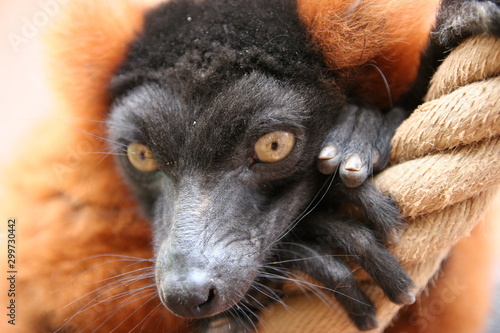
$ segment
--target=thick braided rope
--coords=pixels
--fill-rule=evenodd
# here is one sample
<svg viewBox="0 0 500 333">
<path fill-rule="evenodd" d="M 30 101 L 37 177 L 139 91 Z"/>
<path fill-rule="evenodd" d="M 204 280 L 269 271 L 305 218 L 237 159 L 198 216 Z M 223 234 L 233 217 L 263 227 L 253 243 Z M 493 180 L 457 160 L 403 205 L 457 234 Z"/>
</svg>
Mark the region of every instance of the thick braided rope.
<svg viewBox="0 0 500 333">
<path fill-rule="evenodd" d="M 411 276 L 419 290 L 423 290 L 430 280 L 436 273 L 452 247 L 472 230 L 496 192 L 500 181 L 500 41 L 492 37 L 481 36 L 468 40 L 454 50 L 440 67 L 433 79 L 426 100 L 399 128 L 394 138 L 391 162 L 395 164 L 377 176 L 374 181 L 380 189 L 394 197 L 400 206 L 409 226 L 402 236 L 400 242 L 391 249 Z M 261 332 L 357 332 L 343 311 L 336 303 L 326 304 L 313 296 L 297 296 L 288 298 L 287 303 L 293 310 L 288 310 L 279 305 L 274 306 L 273 312 L 264 315 Z M 388 301 L 379 288 L 362 271 L 358 271 L 357 278 L 376 305 L 380 328 L 372 332 L 382 332 L 398 312 L 400 307 Z"/>
<path fill-rule="evenodd" d="M 388 192 L 396 199 L 411 226 L 403 236 L 402 242 L 394 248 L 395 253 L 404 263 L 424 260 L 434 252 L 429 249 L 446 249 L 452 246 L 472 229 L 487 203 L 487 199 L 500 183 L 500 40 L 491 37 L 481 36 L 467 41 L 455 49 L 441 66 L 434 77 L 427 95 L 427 102 L 420 106 L 398 129 L 394 138 L 391 160 L 396 164 L 376 177 L 376 184 L 382 190 Z M 415 242 L 421 246 L 408 247 Z M 433 235 L 437 235 L 434 240 L 428 238 Z"/>
</svg>

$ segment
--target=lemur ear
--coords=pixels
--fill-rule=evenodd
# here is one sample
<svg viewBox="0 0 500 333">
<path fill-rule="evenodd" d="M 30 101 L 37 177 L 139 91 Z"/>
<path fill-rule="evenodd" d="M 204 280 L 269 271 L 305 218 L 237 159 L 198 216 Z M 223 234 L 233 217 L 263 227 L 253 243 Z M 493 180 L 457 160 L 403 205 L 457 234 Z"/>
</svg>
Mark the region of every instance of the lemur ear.
<svg viewBox="0 0 500 333">
<path fill-rule="evenodd" d="M 427 45 L 430 31 L 435 23 L 435 18 L 440 0 L 297 0 L 300 18 L 307 27 L 317 48 L 321 51 L 329 67 L 333 70 L 338 71 L 351 80 L 350 84 L 365 98 L 381 104 L 387 101 L 387 94 L 380 74 L 372 64 L 380 69 L 388 82 L 393 99 L 397 99 L 407 90 L 416 77 L 421 54 Z"/>
<path fill-rule="evenodd" d="M 48 71 L 48 79 L 57 95 L 55 99 L 58 103 L 66 103 L 58 106 L 58 110 L 71 110 L 71 116 L 98 119 L 106 112 L 108 100 L 107 87 L 114 72 L 123 60 L 129 44 L 134 37 L 141 31 L 145 12 L 151 5 L 153 1 L 125 0 L 73 0 L 66 3 L 63 11 L 56 17 L 55 21 L 45 34 L 45 53 L 50 61 L 47 65 Z"/>
</svg>

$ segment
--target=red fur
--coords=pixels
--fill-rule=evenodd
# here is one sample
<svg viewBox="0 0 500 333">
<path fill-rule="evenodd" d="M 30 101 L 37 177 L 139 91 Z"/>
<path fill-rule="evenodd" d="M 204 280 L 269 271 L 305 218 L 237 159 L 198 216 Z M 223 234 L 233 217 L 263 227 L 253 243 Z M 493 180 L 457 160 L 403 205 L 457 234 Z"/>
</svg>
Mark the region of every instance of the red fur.
<svg viewBox="0 0 500 333">
<path fill-rule="evenodd" d="M 378 66 L 388 81 L 392 97 L 396 99 L 408 90 L 411 83 L 415 80 L 421 54 L 427 44 L 430 30 L 434 24 L 439 0 L 297 0 L 300 15 L 302 20 L 309 29 L 314 42 L 324 55 L 326 61 L 330 68 L 341 72 L 361 95 L 366 99 L 377 103 L 381 106 L 386 106 L 389 100 L 385 85 L 378 71 L 372 66 L 362 66 L 369 63 Z"/>
</svg>

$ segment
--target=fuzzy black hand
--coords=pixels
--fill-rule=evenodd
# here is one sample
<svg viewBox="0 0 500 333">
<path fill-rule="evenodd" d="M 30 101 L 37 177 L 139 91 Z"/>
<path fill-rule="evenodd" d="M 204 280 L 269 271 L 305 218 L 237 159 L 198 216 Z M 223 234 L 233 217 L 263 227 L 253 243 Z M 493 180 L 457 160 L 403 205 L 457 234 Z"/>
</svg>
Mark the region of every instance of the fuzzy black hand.
<svg viewBox="0 0 500 333">
<path fill-rule="evenodd" d="M 299 225 L 294 234 L 288 241 L 283 243 L 280 253 L 280 259 L 286 267 L 304 272 L 323 284 L 325 288 L 331 292 L 345 310 L 352 321 L 358 329 L 363 331 L 373 329 L 377 327 L 376 309 L 373 303 L 359 287 L 345 258 L 350 258 L 366 271 L 380 287 L 391 301 L 397 304 L 411 304 L 415 301 L 414 284 L 403 268 L 377 236 L 378 233 L 357 220 L 327 210 L 317 211 L 308 219 Z"/>
<path fill-rule="evenodd" d="M 488 34 L 500 37 L 500 0 L 491 1 L 477 0 L 473 1 L 467 0 L 443 0 L 441 6 L 437 20 L 435 30 L 431 40 L 431 44 L 436 44 L 446 49 L 448 49 L 455 46 L 468 37 L 475 35 Z"/>
<path fill-rule="evenodd" d="M 323 143 L 322 148 L 319 154 L 317 166 L 320 172 L 324 174 L 333 174 L 338 170 L 342 182 L 348 187 L 358 187 L 374 172 L 381 170 L 388 163 L 390 148 L 390 142 L 395 130 L 404 118 L 404 111 L 396 107 L 385 114 L 377 109 L 357 106 L 350 104 L 342 113 L 336 125 L 331 129 Z"/>
</svg>

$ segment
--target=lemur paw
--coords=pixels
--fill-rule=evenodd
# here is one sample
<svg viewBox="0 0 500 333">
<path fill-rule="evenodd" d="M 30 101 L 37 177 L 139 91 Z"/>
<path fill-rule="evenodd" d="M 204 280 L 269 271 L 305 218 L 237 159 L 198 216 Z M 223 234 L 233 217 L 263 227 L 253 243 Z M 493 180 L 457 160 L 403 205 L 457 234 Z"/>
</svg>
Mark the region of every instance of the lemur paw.
<svg viewBox="0 0 500 333">
<path fill-rule="evenodd" d="M 342 182 L 348 187 L 358 187 L 375 171 L 382 169 L 388 163 L 390 148 L 390 141 L 396 128 L 403 119 L 403 111 L 396 107 L 384 115 L 381 110 L 354 105 L 348 105 L 339 118 L 338 123 L 333 126 L 323 143 L 322 148 L 318 156 L 317 167 L 322 174 L 333 174 L 338 170 Z"/>
<path fill-rule="evenodd" d="M 437 19 L 436 28 L 432 37 L 434 42 L 445 48 L 450 48 L 458 44 L 465 39 L 474 35 L 489 34 L 500 38 L 500 1 L 463 1 L 443 0 Z"/>
</svg>

